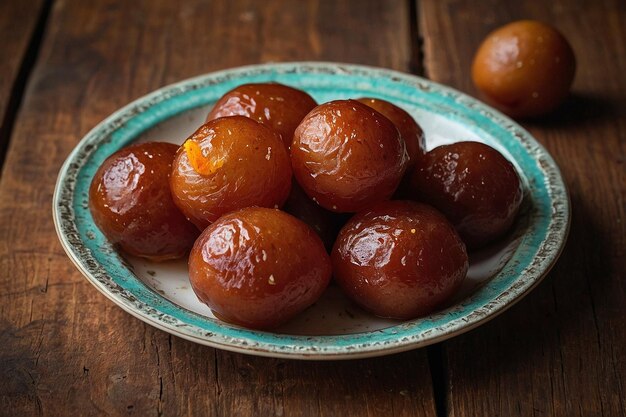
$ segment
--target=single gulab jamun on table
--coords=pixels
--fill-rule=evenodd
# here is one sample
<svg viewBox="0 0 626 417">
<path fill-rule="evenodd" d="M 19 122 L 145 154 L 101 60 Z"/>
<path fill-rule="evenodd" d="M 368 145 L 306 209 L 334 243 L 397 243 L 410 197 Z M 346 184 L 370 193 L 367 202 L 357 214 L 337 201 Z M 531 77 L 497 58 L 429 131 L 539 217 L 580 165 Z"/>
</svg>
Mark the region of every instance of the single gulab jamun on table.
<svg viewBox="0 0 626 417">
<path fill-rule="evenodd" d="M 465 277 L 468 269 L 468 259 L 465 246 L 452 225 L 440 212 L 427 205 L 410 201 L 394 200 L 379 203 L 355 215 L 341 230 L 332 252 L 333 271 L 336 280 L 348 296 L 357 304 L 379 316 L 400 319 L 411 319 L 430 313 L 453 294 Z"/>
<path fill-rule="evenodd" d="M 437 147 L 427 153 L 423 164 L 414 170 L 411 180 L 411 193 L 414 198 L 432 205 L 445 214 L 455 227 L 466 244 L 470 248 L 478 248 L 501 237 L 511 226 L 518 212 L 523 196 L 521 180 L 514 166 L 501 153 L 489 146 L 478 142 L 466 141 Z"/>
<path fill-rule="evenodd" d="M 208 115 L 206 121 L 210 121 L 221 117 L 238 115 L 248 117 L 261 123 L 277 131 L 288 149 L 291 144 L 295 129 L 307 113 L 313 109 L 317 104 L 313 98 L 304 91 L 278 83 L 257 83 L 241 85 L 223 95 L 217 102 Z"/>
<path fill-rule="evenodd" d="M 410 168 L 414 166 L 418 158 L 426 152 L 425 143 L 425 136 L 423 130 L 410 114 L 406 111 L 398 106 L 385 100 L 377 98 L 359 98 L 358 101 L 376 110 L 393 122 L 398 129 L 402 138 L 405 143 L 409 159 L 408 166 Z"/>
<path fill-rule="evenodd" d="M 490 103 L 508 115 L 521 118 L 541 116 L 555 109 L 567 96 L 575 75 L 576 63 L 572 48 L 563 35 L 556 29 L 544 23 L 528 20 L 523 20 L 508 24 L 489 34 L 480 46 L 474 58 L 472 69 L 472 77 L 475 85 L 485 96 Z"/>
<path fill-rule="evenodd" d="M 277 133 L 258 122 L 242 116 L 232 116 L 216 119 L 206 123 L 187 139 L 176 155 L 173 164 L 170 182 L 174 201 L 180 209 L 198 228 L 203 229 L 224 214 L 234 210 L 250 206 L 281 207 L 290 193 L 292 177 L 291 165 L 288 153 Z"/>
<path fill-rule="evenodd" d="M 106 159 L 97 171 L 91 183 L 89 194 L 89 207 L 95 223 L 111 243 L 118 244 L 126 253 L 159 261 L 182 257 L 189 251 L 199 233 L 193 224 L 189 223 L 173 202 L 169 185 L 169 178 L 174 157 L 179 146 L 169 143 L 151 142 L 128 146 L 118 151 Z"/>
<path fill-rule="evenodd" d="M 301 221 L 286 213 L 276 209 L 249 207 L 223 216 L 204 231 L 195 243 L 189 258 L 190 281 L 197 296 L 203 303 L 207 304 L 218 318 L 231 323 L 257 329 L 273 328 L 285 322 L 314 303 L 326 288 L 331 278 L 331 263 L 321 240 L 313 230 Z"/>
<path fill-rule="evenodd" d="M 297 127 L 291 147 L 292 167 L 297 180 L 307 194 L 324 208 L 336 212 L 356 212 L 371 204 L 388 199 L 393 195 L 407 167 L 408 157 L 405 144 L 396 127 L 390 120 L 377 111 L 355 100 L 337 100 L 320 105 L 311 111 Z"/>
</svg>

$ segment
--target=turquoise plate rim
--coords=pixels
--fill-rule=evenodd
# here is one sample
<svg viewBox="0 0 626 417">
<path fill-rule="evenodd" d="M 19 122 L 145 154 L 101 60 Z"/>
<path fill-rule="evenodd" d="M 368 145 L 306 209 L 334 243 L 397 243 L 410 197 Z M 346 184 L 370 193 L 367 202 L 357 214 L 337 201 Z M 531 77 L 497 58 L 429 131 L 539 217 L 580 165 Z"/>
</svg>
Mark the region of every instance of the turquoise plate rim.
<svg viewBox="0 0 626 417">
<path fill-rule="evenodd" d="M 568 235 L 571 214 L 569 196 L 558 167 L 551 156 L 528 132 L 506 116 L 475 99 L 453 89 L 420 77 L 392 70 L 360 65 L 325 62 L 290 62 L 246 66 L 205 74 L 164 87 L 134 101 L 112 114 L 84 136 L 70 154 L 60 170 L 53 197 L 53 219 L 60 242 L 71 260 L 93 285 L 121 308 L 147 323 L 170 333 L 204 345 L 248 354 L 298 359 L 349 359 L 390 354 L 432 344 L 473 329 L 503 312 L 535 287 L 550 270 L 560 255 Z M 142 283 L 93 224 L 86 201 L 86 192 L 93 174 L 104 158 L 156 124 L 185 111 L 213 102 L 226 91 L 241 83 L 278 80 L 294 86 L 315 80 L 318 88 L 331 88 L 338 82 L 349 82 L 361 93 L 366 85 L 372 92 L 420 106 L 497 138 L 497 145 L 506 149 L 526 179 L 526 198 L 532 200 L 533 210 L 528 227 L 511 259 L 497 275 L 464 300 L 435 314 L 376 331 L 334 336 L 298 336 L 250 330 L 196 314 L 169 301 Z"/>
</svg>

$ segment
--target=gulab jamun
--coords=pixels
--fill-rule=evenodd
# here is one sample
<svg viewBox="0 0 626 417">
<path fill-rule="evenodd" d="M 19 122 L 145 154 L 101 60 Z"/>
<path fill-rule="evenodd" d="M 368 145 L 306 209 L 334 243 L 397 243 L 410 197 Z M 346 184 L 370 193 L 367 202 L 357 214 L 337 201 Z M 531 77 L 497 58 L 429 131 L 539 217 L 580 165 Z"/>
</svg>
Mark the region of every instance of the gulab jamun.
<svg viewBox="0 0 626 417">
<path fill-rule="evenodd" d="M 294 181 L 291 192 L 283 208 L 283 210 L 304 222 L 314 230 L 319 235 L 328 251 L 331 250 L 338 232 L 348 219 L 346 215 L 329 211 L 323 208 L 311 200 L 297 183 Z"/>
<path fill-rule="evenodd" d="M 425 138 L 423 130 L 411 115 L 403 109 L 385 100 L 376 98 L 359 98 L 358 101 L 376 110 L 393 122 L 398 129 L 406 147 L 409 159 L 408 166 L 410 169 L 415 164 L 417 159 L 426 152 L 425 143 Z"/>
<path fill-rule="evenodd" d="M 207 116 L 206 122 L 222 117 L 238 115 L 251 118 L 277 131 L 288 149 L 291 144 L 295 129 L 307 113 L 313 109 L 317 104 L 313 98 L 304 91 L 278 83 L 257 83 L 241 85 L 230 91 L 220 98 Z"/>
<path fill-rule="evenodd" d="M 182 257 L 189 251 L 199 233 L 193 224 L 189 223 L 173 202 L 169 185 L 169 178 L 174 157 L 179 146 L 169 143 L 152 142 L 132 145 L 118 151 L 106 159 L 97 171 L 91 183 L 89 193 L 89 207 L 95 223 L 111 243 L 118 244 L 126 253 L 159 261 Z"/>
<path fill-rule="evenodd" d="M 195 243 L 189 258 L 189 272 L 191 285 L 197 296 L 203 303 L 207 304 L 218 318 L 228 322 L 256 329 L 266 329 L 275 327 L 285 322 L 314 303 L 326 288 L 331 278 L 331 263 L 321 240 L 311 228 L 291 215 L 276 209 L 249 207 L 223 216 L 204 231 Z"/>
<path fill-rule="evenodd" d="M 320 105 L 310 112 L 296 129 L 291 148 L 292 165 L 295 177 L 309 197 L 326 209 L 336 212 L 356 212 L 371 204 L 388 199 L 393 195 L 407 167 L 408 159 L 405 145 L 395 125 L 387 118 L 375 110 L 355 100 L 337 100 Z"/>
<path fill-rule="evenodd" d="M 424 163 L 413 172 L 410 185 L 412 194 L 414 198 L 432 205 L 445 214 L 455 227 L 466 244 L 470 248 L 478 248 L 501 237 L 511 226 L 517 214 L 523 198 L 522 183 L 514 166 L 501 153 L 489 146 L 478 142 L 466 141 L 436 147 L 425 155 Z"/>
<path fill-rule="evenodd" d="M 289 155 L 277 133 L 258 122 L 242 116 L 231 116 L 213 120 L 200 127 L 180 148 L 174 159 L 170 183 L 175 204 L 198 228 L 203 229 L 224 214 L 247 206 L 281 207 L 290 193 L 292 174 Z"/>
<path fill-rule="evenodd" d="M 544 23 L 528 20 L 523 20 L 508 24 L 489 34 L 480 46 L 474 58 L 472 69 L 472 77 L 475 85 L 486 97 L 490 103 L 508 115 L 521 118 L 541 116 L 555 109 L 567 96 L 575 75 L 576 63 L 572 48 L 563 35 L 556 29 Z"/>
<path fill-rule="evenodd" d="M 379 203 L 355 215 L 341 230 L 332 252 L 333 271 L 336 280 L 348 296 L 357 304 L 379 316 L 397 319 L 411 319 L 430 313 L 448 299 L 457 289 L 465 277 L 468 269 L 468 259 L 465 246 L 452 225 L 440 212 L 427 205 L 411 201 L 394 200 Z"/>
</svg>

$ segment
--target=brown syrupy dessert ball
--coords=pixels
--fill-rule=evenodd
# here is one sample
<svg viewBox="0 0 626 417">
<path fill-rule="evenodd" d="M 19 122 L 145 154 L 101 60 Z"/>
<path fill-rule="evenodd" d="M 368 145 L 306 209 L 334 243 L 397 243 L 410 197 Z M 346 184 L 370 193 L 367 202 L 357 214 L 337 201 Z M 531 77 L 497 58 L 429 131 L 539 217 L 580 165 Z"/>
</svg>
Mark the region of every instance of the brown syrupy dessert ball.
<svg viewBox="0 0 626 417">
<path fill-rule="evenodd" d="M 231 323 L 257 329 L 273 328 L 285 322 L 314 303 L 326 288 L 331 278 L 331 262 L 320 239 L 312 229 L 291 215 L 276 209 L 249 207 L 224 216 L 207 228 L 196 241 L 189 258 L 189 272 L 191 285 L 199 299 L 210 307 L 218 318 Z"/>
<path fill-rule="evenodd" d="M 127 253 L 157 261 L 172 259 L 184 256 L 190 249 L 199 233 L 193 224 L 189 223 L 173 202 L 169 185 L 172 162 L 179 146 L 170 143 L 152 142 L 128 146 L 118 151 L 106 159 L 97 171 L 91 183 L 89 194 L 89 205 L 94 221 L 110 242 L 117 244 Z"/>
<path fill-rule="evenodd" d="M 298 184 L 294 181 L 291 192 L 283 208 L 283 210 L 304 222 L 314 230 L 319 235 L 328 251 L 331 250 L 338 232 L 348 219 L 346 215 L 329 211 L 323 208 L 314 202 L 309 198 Z"/>
<path fill-rule="evenodd" d="M 408 159 L 405 145 L 395 125 L 387 118 L 375 110 L 355 100 L 337 100 L 320 105 L 309 113 L 295 131 L 291 149 L 292 167 L 297 180 L 307 194 L 324 208 L 336 212 L 356 212 L 371 204 L 388 199 L 393 195 L 407 167 Z"/>
<path fill-rule="evenodd" d="M 423 130 L 408 112 L 392 103 L 378 98 L 359 98 L 358 101 L 376 110 L 393 122 L 398 129 L 402 138 L 405 142 L 409 160 L 408 165 L 410 169 L 416 162 L 418 158 L 426 152 L 425 143 L 425 138 Z"/>
<path fill-rule="evenodd" d="M 424 164 L 414 171 L 411 180 L 411 191 L 414 198 L 432 205 L 444 213 L 453 224 L 469 248 L 478 248 L 504 235 L 511 226 L 518 212 L 523 196 L 521 180 L 514 166 L 499 152 L 487 145 L 476 142 L 458 142 L 435 148 L 426 154 Z"/>
<path fill-rule="evenodd" d="M 575 75 L 576 63 L 573 51 L 569 43 L 558 30 L 544 23 L 528 20 L 523 20 L 508 24 L 490 33 L 480 46 L 474 58 L 472 69 L 472 77 L 475 85 L 486 97 L 490 103 L 505 113 L 518 118 L 541 116 L 555 109 L 567 96 Z"/>
<path fill-rule="evenodd" d="M 383 202 L 355 215 L 341 230 L 332 252 L 333 271 L 336 280 L 348 296 L 357 304 L 379 316 L 400 319 L 411 319 L 430 313 L 448 299 L 457 289 L 465 277 L 468 269 L 468 259 L 465 247 L 454 228 L 442 214 L 430 206 L 410 201 L 395 200 Z"/>
<path fill-rule="evenodd" d="M 258 83 L 241 85 L 230 91 L 220 98 L 208 115 L 206 120 L 210 121 L 221 117 L 239 115 L 251 118 L 277 131 L 288 149 L 290 147 L 295 129 L 307 113 L 313 109 L 317 104 L 314 99 L 304 91 L 278 83 Z"/>
<path fill-rule="evenodd" d="M 278 134 L 269 128 L 251 119 L 241 116 L 233 116 L 213 120 L 200 127 L 183 145 L 178 151 L 174 160 L 170 182 L 174 202 L 180 209 L 198 228 L 203 229 L 224 214 L 247 206 L 281 207 L 290 193 L 292 174 L 289 156 Z"/>
</svg>

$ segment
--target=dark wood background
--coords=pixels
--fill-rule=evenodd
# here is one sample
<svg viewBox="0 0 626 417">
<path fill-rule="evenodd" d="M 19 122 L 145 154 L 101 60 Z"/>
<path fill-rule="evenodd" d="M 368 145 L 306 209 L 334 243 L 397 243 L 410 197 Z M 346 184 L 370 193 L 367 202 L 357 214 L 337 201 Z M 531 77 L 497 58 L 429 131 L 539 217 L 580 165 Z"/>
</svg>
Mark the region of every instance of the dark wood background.
<svg viewBox="0 0 626 417">
<path fill-rule="evenodd" d="M 112 0 L 1 0 L 0 5 L 0 150 L 3 158 L 0 187 L 0 414 L 11 416 L 122 415 L 387 416 L 626 416 L 626 264 L 625 219 L 626 171 L 624 164 L 626 136 L 626 3 L 622 0 L 585 1 L 407 0 L 210 1 Z M 119 107 L 165 84 L 215 70 L 268 61 L 325 60 L 375 65 L 423 75 L 475 95 L 469 72 L 473 52 L 489 30 L 521 17 L 544 20 L 557 26 L 572 43 L 579 63 L 572 96 L 558 112 L 545 120 L 523 124 L 548 148 L 560 166 L 571 193 L 573 216 L 570 238 L 560 261 L 541 285 L 505 314 L 469 333 L 431 347 L 380 358 L 339 362 L 306 362 L 253 357 L 199 346 L 155 329 L 123 312 L 89 285 L 65 255 L 56 237 L 51 217 L 51 198 L 57 173 L 65 157 L 87 131 Z"/>
</svg>

